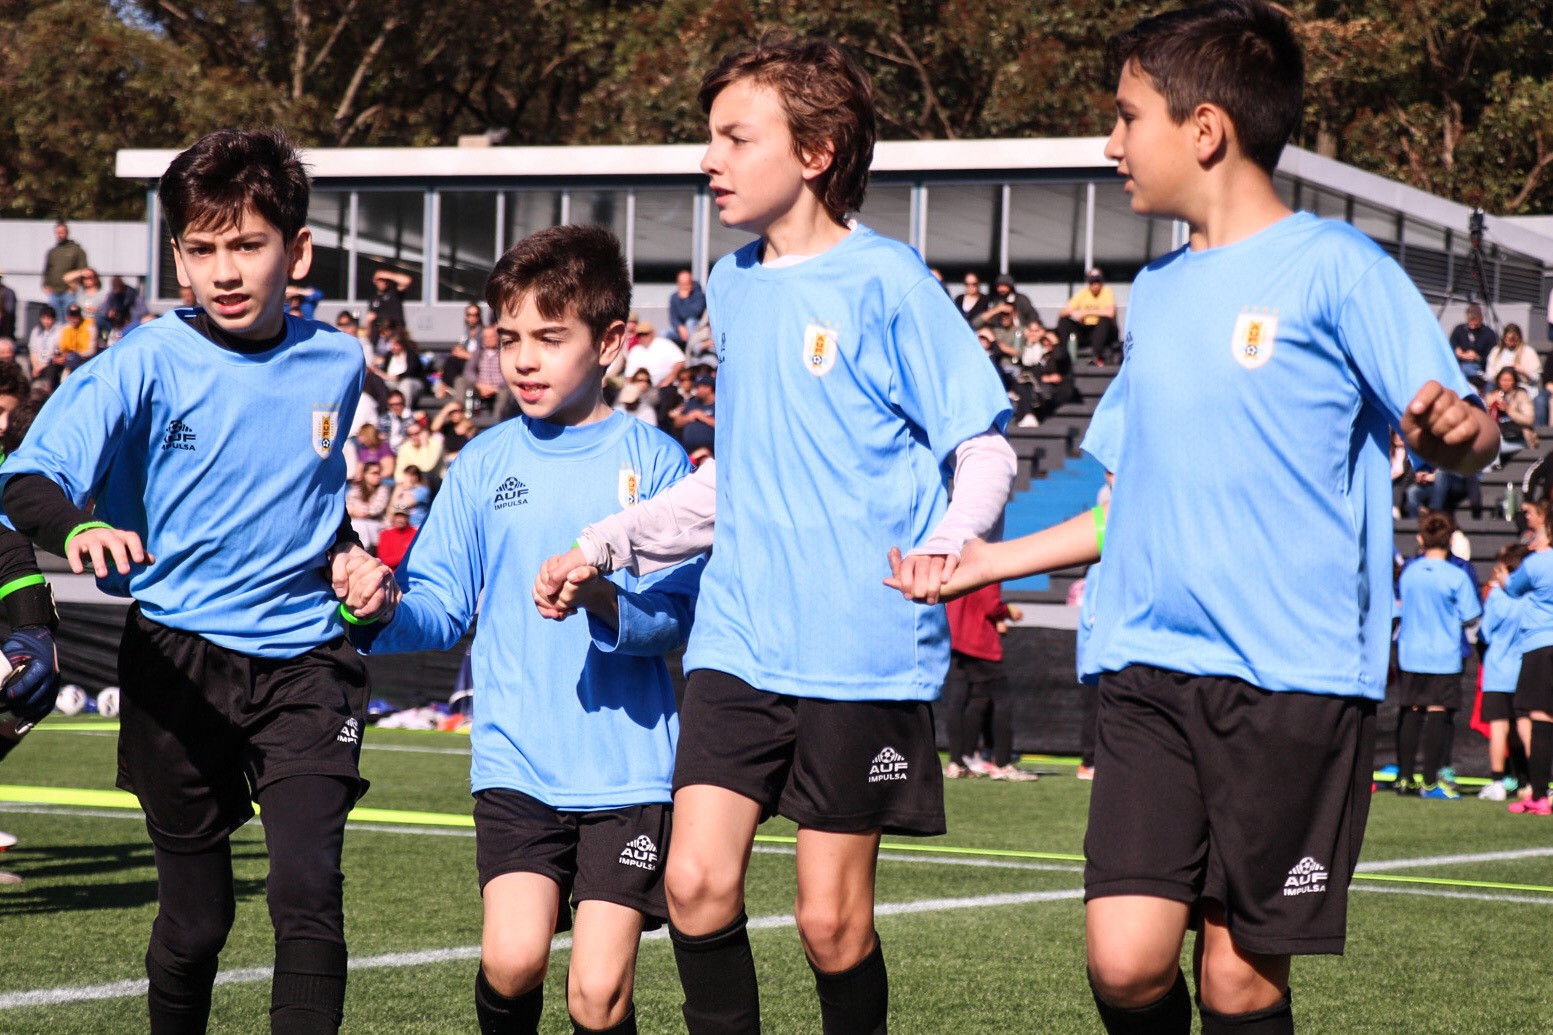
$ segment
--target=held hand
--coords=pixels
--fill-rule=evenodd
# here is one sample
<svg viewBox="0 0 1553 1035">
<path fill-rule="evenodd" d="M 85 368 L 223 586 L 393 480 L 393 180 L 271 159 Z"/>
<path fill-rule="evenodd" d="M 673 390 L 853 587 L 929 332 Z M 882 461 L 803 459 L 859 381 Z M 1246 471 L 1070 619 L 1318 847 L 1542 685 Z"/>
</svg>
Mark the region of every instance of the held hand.
<svg viewBox="0 0 1553 1035">
<path fill-rule="evenodd" d="M 587 608 L 599 601 L 602 592 L 608 592 L 604 589 L 608 584 L 603 580 L 597 567 L 584 564 L 569 570 L 558 594 L 558 600 L 561 608 L 570 614 L 581 608 Z"/>
<path fill-rule="evenodd" d="M 991 569 L 990 544 L 974 538 L 965 544 L 952 571 L 945 573 L 937 594 L 938 600 L 944 602 L 955 599 L 995 581 Z M 898 549 L 892 548 L 889 557 L 892 569 L 892 577 L 885 580 L 885 585 L 903 592 L 906 597 L 921 602 L 929 602 L 907 592 L 900 576 L 904 563 Z"/>
<path fill-rule="evenodd" d="M 341 601 L 346 600 L 352 579 L 360 570 L 378 564 L 377 560 L 358 545 L 352 543 L 345 549 L 336 551 L 332 550 L 329 555 L 331 583 L 332 590 Z"/>
<path fill-rule="evenodd" d="M 903 558 L 898 548 L 892 547 L 888 555 L 892 574 L 885 584 L 900 591 L 907 599 L 932 605 L 939 602 L 944 588 L 954 574 L 960 559 L 956 555 L 936 554 L 915 554 Z"/>
<path fill-rule="evenodd" d="M 1022 621 L 1024 617 L 1023 609 L 1014 604 L 1007 604 L 1007 609 L 1009 616 L 1009 620 L 1016 623 Z"/>
<path fill-rule="evenodd" d="M 1483 412 L 1469 404 L 1453 391 L 1432 380 L 1425 383 L 1409 404 L 1402 417 L 1402 435 L 1409 449 L 1442 467 L 1453 468 L 1470 458 L 1480 432 L 1479 415 Z"/>
<path fill-rule="evenodd" d="M 359 619 L 384 623 L 391 620 L 401 598 L 401 591 L 391 568 L 368 555 L 358 547 L 353 547 L 351 552 L 360 554 L 363 560 L 352 566 L 346 591 L 342 598 L 347 609 Z"/>
<path fill-rule="evenodd" d="M 561 595 L 570 573 L 579 568 L 587 567 L 587 562 L 580 549 L 574 546 L 564 553 L 552 556 L 543 563 L 534 583 L 532 594 L 535 605 L 542 617 L 555 620 L 564 619 L 576 609 L 562 602 Z"/>
<path fill-rule="evenodd" d="M 75 534 L 66 546 L 66 558 L 75 574 L 83 574 L 89 557 L 95 577 L 104 578 L 109 574 L 109 560 L 120 575 L 130 574 L 132 564 L 143 565 L 155 560 L 145 549 L 139 536 L 134 532 L 111 528 L 90 528 Z"/>
<path fill-rule="evenodd" d="M 26 626 L 14 630 L 4 644 L 3 651 L 13 670 L 4 680 L 0 703 L 28 726 L 44 718 L 53 710 L 59 686 L 57 656 L 51 632 L 45 626 Z"/>
</svg>

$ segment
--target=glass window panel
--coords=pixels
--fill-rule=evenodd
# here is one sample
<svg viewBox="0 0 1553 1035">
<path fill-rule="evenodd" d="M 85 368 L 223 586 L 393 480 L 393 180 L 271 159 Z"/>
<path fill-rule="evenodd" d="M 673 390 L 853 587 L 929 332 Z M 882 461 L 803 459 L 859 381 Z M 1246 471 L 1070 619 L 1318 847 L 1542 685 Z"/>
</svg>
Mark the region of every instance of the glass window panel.
<svg viewBox="0 0 1553 1035">
<path fill-rule="evenodd" d="M 349 230 L 350 196 L 348 191 L 314 190 L 311 195 L 307 224 L 312 233 L 313 260 L 307 282 L 333 300 L 348 298 L 347 285 L 350 236 Z"/>
<path fill-rule="evenodd" d="M 1018 184 L 1010 187 L 1009 242 L 1009 271 L 1019 280 L 1069 280 L 1082 262 L 1084 185 L 1071 183 L 1055 184 Z M 981 272 L 984 280 L 990 282 L 996 270 L 995 266 Z"/>
<path fill-rule="evenodd" d="M 924 238 L 927 264 L 941 270 L 946 278 L 959 278 L 969 271 L 996 270 L 999 259 L 1002 193 L 1001 185 L 976 184 L 972 185 L 930 185 L 927 191 L 927 211 Z"/>
<path fill-rule="evenodd" d="M 180 297 L 173 251 L 168 224 L 163 219 L 159 224 L 158 234 L 159 276 L 158 291 L 159 299 L 165 301 L 177 301 Z"/>
<path fill-rule="evenodd" d="M 1301 204 L 1302 208 L 1324 218 L 1343 220 L 1347 218 L 1347 200 L 1345 196 L 1306 184 L 1301 194 Z"/>
<path fill-rule="evenodd" d="M 438 298 L 442 301 L 479 301 L 483 296 L 484 285 L 496 258 L 496 193 L 492 191 L 447 191 L 440 194 L 438 266 Z"/>
<path fill-rule="evenodd" d="M 403 294 L 405 301 L 419 301 L 424 298 L 423 279 L 425 254 L 424 225 L 424 193 L 420 191 L 363 191 L 358 194 L 357 265 L 356 293 L 358 298 L 369 299 L 376 293 L 372 283 L 372 275 L 382 268 L 410 274 L 414 278 Z"/>
<path fill-rule="evenodd" d="M 623 247 L 626 240 L 627 192 L 623 190 L 599 190 L 579 189 L 570 191 L 569 222 L 578 225 L 596 225 L 608 228 L 621 240 Z"/>
<path fill-rule="evenodd" d="M 1138 215 L 1132 211 L 1130 199 L 1118 177 L 1117 181 L 1096 184 L 1093 238 L 1093 257 L 1096 264 L 1104 267 L 1111 280 L 1118 280 L 1122 269 L 1135 270 L 1152 257 L 1169 250 L 1169 225 L 1167 221 L 1154 220 Z"/>
<path fill-rule="evenodd" d="M 1407 219 L 1403 226 L 1403 242 L 1406 247 L 1422 247 L 1444 252 L 1446 248 L 1446 235 L 1444 229 Z"/>
<path fill-rule="evenodd" d="M 505 202 L 505 221 L 504 246 L 508 248 L 535 231 L 559 224 L 561 220 L 561 192 L 554 190 L 524 190 L 507 192 Z"/>
<path fill-rule="evenodd" d="M 880 186 L 876 185 L 869 188 L 857 217 L 862 223 L 879 234 L 906 243 L 911 243 L 911 208 L 912 188 L 908 185 L 896 185 Z"/>
<path fill-rule="evenodd" d="M 747 244 L 752 239 L 752 235 L 745 231 L 724 227 L 719 220 L 716 204 L 712 202 L 707 208 L 709 225 L 708 244 L 708 267 L 715 264 L 717 260 L 724 255 L 735 251 Z"/>
<path fill-rule="evenodd" d="M 696 196 L 692 187 L 668 190 L 637 190 L 635 198 L 635 223 L 633 229 L 633 278 L 641 282 L 672 282 L 680 269 L 690 269 L 694 242 L 694 224 L 693 215 Z"/>
<path fill-rule="evenodd" d="M 1353 210 L 1353 226 L 1378 242 L 1395 242 L 1397 238 L 1397 213 L 1392 210 L 1356 201 Z"/>
</svg>

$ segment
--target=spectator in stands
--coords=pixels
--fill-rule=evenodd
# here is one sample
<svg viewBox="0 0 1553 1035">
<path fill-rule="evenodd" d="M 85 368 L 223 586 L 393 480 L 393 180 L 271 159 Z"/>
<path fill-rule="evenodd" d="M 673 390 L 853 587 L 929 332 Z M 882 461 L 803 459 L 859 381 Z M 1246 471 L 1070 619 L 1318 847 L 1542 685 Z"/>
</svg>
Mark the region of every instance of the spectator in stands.
<svg viewBox="0 0 1553 1035">
<path fill-rule="evenodd" d="M 696 464 L 712 454 L 715 435 L 715 377 L 708 375 L 702 375 L 694 379 L 691 397 L 670 413 L 682 447 Z"/>
<path fill-rule="evenodd" d="M 416 467 L 427 485 L 433 488 L 438 486 L 445 472 L 444 445 L 441 436 L 432 436 L 425 416 L 416 415 L 406 427 L 406 438 L 396 451 L 396 469 L 403 473 L 410 466 Z M 419 527 L 419 522 L 412 519 L 412 523 Z"/>
<path fill-rule="evenodd" d="M 989 306 L 990 298 L 981 292 L 981 282 L 978 274 L 972 272 L 966 274 L 963 281 L 965 290 L 955 301 L 966 320 L 974 326 L 978 326 L 977 321 Z"/>
<path fill-rule="evenodd" d="M 690 270 L 684 269 L 677 274 L 675 291 L 670 296 L 668 306 L 668 325 L 669 337 L 682 346 L 688 345 L 699 326 L 704 322 L 706 313 L 706 300 L 702 289 L 694 280 Z"/>
<path fill-rule="evenodd" d="M 389 509 L 390 489 L 383 481 L 382 465 L 374 461 L 361 464 L 360 475 L 347 491 L 346 508 L 353 528 L 361 540 L 363 546 L 369 550 L 375 549 Z"/>
<path fill-rule="evenodd" d="M 383 333 L 385 321 L 395 326 L 403 326 L 405 322 L 403 303 L 403 293 L 414 280 L 409 274 L 384 268 L 376 271 L 371 278 L 376 292 L 368 304 L 369 311 L 375 319 L 379 336 Z"/>
<path fill-rule="evenodd" d="M 1026 295 L 1017 291 L 1015 278 L 1007 274 L 1002 274 L 996 279 L 994 293 L 980 318 L 980 323 L 972 319 L 973 326 L 987 325 L 996 328 L 1042 326 L 1037 311 Z"/>
<path fill-rule="evenodd" d="M 661 390 L 653 386 L 649 372 L 644 369 L 639 369 L 630 377 L 622 388 L 614 405 L 614 409 L 633 416 L 654 427 L 658 426 L 657 406 Z"/>
<path fill-rule="evenodd" d="M 60 219 L 54 226 L 55 245 L 50 248 L 46 254 L 42 279 L 44 290 L 48 297 L 48 304 L 58 313 L 63 313 L 73 301 L 73 290 L 65 279 L 66 273 L 86 267 L 89 261 L 85 250 L 76 242 L 69 238 L 67 223 Z"/>
<path fill-rule="evenodd" d="M 54 358 L 54 363 L 63 368 L 65 375 L 96 353 L 97 334 L 95 326 L 86 319 L 80 306 L 71 303 L 66 310 L 66 321 L 60 337 L 59 349 Z"/>
<path fill-rule="evenodd" d="M 665 387 L 673 383 L 676 376 L 685 363 L 685 353 L 670 339 L 656 334 L 655 329 L 649 321 L 639 319 L 634 340 L 628 343 L 624 372 L 628 378 L 638 369 L 647 369 L 655 387 Z"/>
<path fill-rule="evenodd" d="M 391 483 L 395 475 L 395 451 L 384 439 L 378 426 L 371 423 L 364 423 L 358 427 L 355 438 L 355 451 L 358 463 L 363 467 L 369 463 L 378 462 L 383 479 Z"/>
<path fill-rule="evenodd" d="M 474 404 L 477 408 L 501 415 L 502 396 L 508 394 L 501 370 L 498 332 L 496 326 L 487 326 L 481 329 L 479 348 L 473 352 L 462 377 L 454 383 L 454 396 Z"/>
<path fill-rule="evenodd" d="M 317 306 L 325 299 L 324 291 L 306 284 L 288 285 L 285 292 L 289 305 L 295 305 L 299 307 L 299 315 L 304 319 L 311 321 L 315 319 Z"/>
<path fill-rule="evenodd" d="M 408 411 L 404 393 L 397 390 L 391 390 L 386 397 L 385 410 L 377 420 L 378 429 L 389 448 L 396 452 L 405 441 L 408 427 L 413 419 L 413 414 Z"/>
<path fill-rule="evenodd" d="M 1545 499 L 1527 499 L 1522 502 L 1520 510 L 1523 529 L 1517 541 L 1531 552 L 1541 552 L 1549 549 L 1553 542 L 1553 537 L 1550 537 L 1550 525 L 1553 525 L 1553 503 Z"/>
<path fill-rule="evenodd" d="M 1535 448 L 1537 444 L 1535 426 L 1535 408 L 1530 395 L 1520 384 L 1517 369 L 1511 365 L 1499 368 L 1493 380 L 1494 388 L 1483 397 L 1490 414 L 1498 422 L 1501 438 L 1499 459 L 1495 465 L 1524 448 Z"/>
<path fill-rule="evenodd" d="M 383 529 L 379 537 L 377 550 L 379 559 L 383 564 L 396 569 L 402 562 L 416 534 L 416 530 L 410 523 L 408 510 L 403 509 L 393 509 L 389 527 Z"/>
<path fill-rule="evenodd" d="M 1066 345 L 1070 340 L 1081 346 L 1087 346 L 1093 362 L 1100 367 L 1111 361 L 1120 362 L 1116 303 L 1113 291 L 1104 282 L 1102 270 L 1097 267 L 1087 270 L 1086 286 L 1071 297 L 1060 312 L 1056 332 L 1058 339 Z"/>
<path fill-rule="evenodd" d="M 944 769 L 944 777 L 954 779 L 983 774 L 997 780 L 1024 782 L 1038 780 L 1037 774 L 1012 764 L 1012 692 L 1004 672 L 1002 636 L 1007 632 L 1007 621 L 1023 618 L 1017 607 L 1003 603 L 1000 584 L 993 583 L 948 603 L 952 663 L 944 689 L 949 761 Z M 990 765 L 976 754 L 976 738 L 990 717 L 992 761 Z"/>
<path fill-rule="evenodd" d="M 1504 328 L 1502 338 L 1487 354 L 1485 365 L 1485 376 L 1492 384 L 1500 370 L 1509 367 L 1517 371 L 1522 385 L 1533 386 L 1541 383 L 1544 365 L 1541 357 L 1525 340 L 1520 326 L 1515 323 L 1507 323 Z"/>
<path fill-rule="evenodd" d="M 97 272 L 91 266 L 66 272 L 65 279 L 73 293 L 74 303 L 80 307 L 87 323 L 91 324 L 99 343 L 105 337 L 108 325 L 106 317 L 109 300 L 109 290 L 103 285 Z"/>
<path fill-rule="evenodd" d="M 483 323 L 482 311 L 478 303 L 469 303 L 464 310 L 462 337 L 454 343 L 447 358 L 443 362 L 441 373 L 441 382 L 451 388 L 464 374 L 468 363 L 475 352 L 479 350 Z"/>
<path fill-rule="evenodd" d="M 1497 336 L 1494 331 L 1483 324 L 1481 307 L 1474 303 L 1467 306 L 1464 323 L 1453 329 L 1450 336 L 1450 342 L 1464 376 L 1478 386 L 1483 384 L 1485 358 L 1497 343 Z"/>
<path fill-rule="evenodd" d="M 477 433 L 478 429 L 466 412 L 464 404 L 461 400 L 453 400 L 444 405 L 431 422 L 431 433 L 441 435 L 444 448 L 444 459 L 446 464 L 451 464 L 461 450 Z"/>
<path fill-rule="evenodd" d="M 116 275 L 110 278 L 106 306 L 107 318 L 110 326 L 121 326 L 127 329 L 142 322 L 148 311 L 139 289 L 129 284 L 120 276 Z"/>
<path fill-rule="evenodd" d="M 431 501 L 431 491 L 424 482 L 421 469 L 414 465 L 400 463 L 399 476 L 392 490 L 390 506 L 393 511 L 404 511 L 407 515 L 411 526 L 418 529 L 424 521 Z"/>
<path fill-rule="evenodd" d="M 14 291 L 3 283 L 4 270 L 0 268 L 0 339 L 15 341 L 17 330 L 18 300 Z"/>
<path fill-rule="evenodd" d="M 393 327 L 388 334 L 388 353 L 381 359 L 379 370 L 385 382 L 398 390 L 402 394 L 408 405 L 412 406 L 427 389 L 427 374 L 417 346 L 406 327 Z"/>
<path fill-rule="evenodd" d="M 62 328 L 57 319 L 57 313 L 52 306 L 44 305 L 39 313 L 38 322 L 33 329 L 28 339 L 28 351 L 34 380 L 43 379 L 45 372 L 53 371 L 53 358 L 57 354 L 62 333 Z M 56 375 L 50 383 L 56 386 L 58 380 Z"/>
<path fill-rule="evenodd" d="M 1024 428 L 1036 428 L 1060 406 L 1077 398 L 1078 394 L 1074 384 L 1071 358 L 1066 348 L 1060 344 L 1052 334 L 1039 333 L 1034 339 L 1039 358 L 1017 385 L 1015 390 L 1020 396 L 1020 407 L 1025 411 L 1018 421 L 1018 426 Z"/>
</svg>

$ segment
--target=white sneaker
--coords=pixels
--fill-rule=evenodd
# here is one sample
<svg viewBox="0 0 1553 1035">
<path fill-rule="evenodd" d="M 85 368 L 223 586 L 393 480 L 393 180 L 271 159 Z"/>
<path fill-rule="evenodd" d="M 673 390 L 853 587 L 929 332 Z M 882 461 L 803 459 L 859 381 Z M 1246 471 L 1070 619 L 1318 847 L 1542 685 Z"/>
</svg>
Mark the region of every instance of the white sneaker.
<svg viewBox="0 0 1553 1035">
<path fill-rule="evenodd" d="M 1493 780 L 1488 783 L 1478 792 L 1477 797 L 1481 800 L 1500 802 L 1506 800 L 1507 793 L 1502 780 Z"/>
<path fill-rule="evenodd" d="M 944 779 L 963 779 L 972 776 L 969 770 L 964 766 L 959 763 L 951 761 L 944 768 L 943 773 Z"/>
<path fill-rule="evenodd" d="M 14 835 L 0 830 L 0 853 L 17 844 L 18 840 Z"/>
<path fill-rule="evenodd" d="M 989 775 L 994 781 L 1027 782 L 1039 780 L 1039 775 L 1033 772 L 1019 768 L 1011 763 L 1001 767 L 993 767 Z"/>
<path fill-rule="evenodd" d="M 1024 429 L 1031 429 L 1038 428 L 1040 424 L 1039 419 L 1032 413 L 1026 415 L 1018 421 L 1017 427 Z"/>
<path fill-rule="evenodd" d="M 977 756 L 966 756 L 962 758 L 962 763 L 973 776 L 990 776 L 996 767 L 989 762 Z"/>
</svg>

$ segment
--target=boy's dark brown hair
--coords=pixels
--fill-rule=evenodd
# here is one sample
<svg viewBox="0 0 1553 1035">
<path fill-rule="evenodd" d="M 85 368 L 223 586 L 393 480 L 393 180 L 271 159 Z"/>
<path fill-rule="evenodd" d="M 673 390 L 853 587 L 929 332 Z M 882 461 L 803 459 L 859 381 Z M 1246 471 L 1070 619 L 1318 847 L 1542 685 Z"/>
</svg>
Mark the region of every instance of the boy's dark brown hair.
<svg viewBox="0 0 1553 1035">
<path fill-rule="evenodd" d="M 840 45 L 819 38 L 798 38 L 781 29 L 765 32 L 753 48 L 724 56 L 704 77 L 697 97 L 704 113 L 709 115 L 715 98 L 730 84 L 746 80 L 774 91 L 784 109 L 795 152 L 800 158 L 830 149 L 832 163 L 813 181 L 814 187 L 828 214 L 839 223 L 863 206 L 877 133 L 870 77 Z"/>
<path fill-rule="evenodd" d="M 178 241 L 188 229 L 222 230 L 237 225 L 248 206 L 278 229 L 288 245 L 305 225 L 310 197 L 310 182 L 298 152 L 282 130 L 276 128 L 253 130 L 221 129 L 208 134 L 174 158 L 161 178 L 157 191 L 163 214 L 173 238 Z"/>
<path fill-rule="evenodd" d="M 1262 0 L 1218 0 L 1156 16 L 1108 39 L 1109 53 L 1117 74 L 1131 61 L 1165 98 L 1172 120 L 1181 125 L 1201 102 L 1221 107 L 1232 122 L 1242 153 L 1271 176 L 1284 146 L 1301 121 L 1303 105 L 1304 65 L 1302 52 L 1285 12 Z"/>
<path fill-rule="evenodd" d="M 1452 522 L 1442 514 L 1430 513 L 1420 518 L 1418 535 L 1424 550 L 1433 550 L 1448 549 L 1453 532 Z"/>
<path fill-rule="evenodd" d="M 495 317 L 518 308 L 531 292 L 539 314 L 547 320 L 563 320 L 570 309 L 588 326 L 597 343 L 611 324 L 624 321 L 630 312 L 631 280 L 620 243 L 611 231 L 599 226 L 562 225 L 536 231 L 507 250 L 493 269 L 485 286 L 485 299 Z"/>
<path fill-rule="evenodd" d="M 1519 543 L 1512 543 L 1500 549 L 1495 557 L 1496 563 L 1503 565 L 1509 573 L 1515 572 L 1530 552 L 1529 548 Z"/>
</svg>

